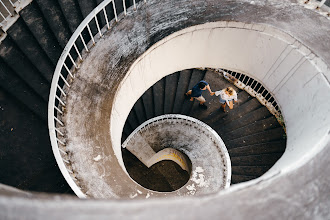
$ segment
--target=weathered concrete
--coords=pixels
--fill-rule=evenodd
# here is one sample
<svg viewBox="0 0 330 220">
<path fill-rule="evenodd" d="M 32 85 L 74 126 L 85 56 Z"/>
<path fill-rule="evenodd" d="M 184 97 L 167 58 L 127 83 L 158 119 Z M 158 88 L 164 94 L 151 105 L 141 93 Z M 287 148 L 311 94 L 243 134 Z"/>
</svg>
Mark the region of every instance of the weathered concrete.
<svg viewBox="0 0 330 220">
<path fill-rule="evenodd" d="M 30 197 L 0 196 L 0 219 L 22 219 L 22 212 L 26 219 L 59 219 L 64 217 L 70 219 L 88 219 L 92 218 L 103 219 L 123 219 L 123 217 L 134 219 L 153 219 L 156 217 L 160 219 L 187 219 L 185 218 L 198 219 L 202 218 L 223 219 L 330 219 L 330 202 L 329 198 L 330 182 L 330 175 L 323 175 L 328 172 L 328 165 L 330 162 L 330 144 L 320 153 L 301 167 L 289 173 L 278 177 L 272 181 L 261 181 L 255 180 L 250 187 L 241 187 L 237 185 L 231 188 L 227 191 L 209 196 L 182 198 L 175 198 L 156 200 L 124 201 L 112 200 L 80 200 L 75 198 L 33 194 Z"/>
<path fill-rule="evenodd" d="M 151 50 L 147 53 L 154 53 L 150 60 L 145 60 L 136 66 L 140 69 L 134 74 L 124 75 L 134 61 L 156 42 L 159 43 L 151 49 L 155 49 L 173 37 L 157 42 L 165 37 L 188 26 L 201 24 L 207 21 L 220 21 L 226 33 L 220 33 L 220 37 L 231 31 L 237 35 L 229 34 L 232 38 L 218 39 L 219 43 L 224 42 L 226 47 L 218 47 L 220 56 L 216 58 L 221 60 L 224 66 L 248 72 L 257 78 L 267 77 L 258 75 L 262 69 L 267 69 L 271 72 L 276 72 L 269 68 L 279 66 L 276 62 L 282 59 L 282 53 L 288 54 L 297 50 L 300 54 L 292 57 L 305 60 L 298 65 L 296 70 L 304 72 L 301 76 L 292 71 L 291 76 L 299 77 L 299 88 L 306 86 L 311 78 L 317 80 L 317 85 L 326 84 L 330 74 L 328 68 L 330 56 L 326 48 L 330 47 L 326 33 L 330 30 L 327 19 L 290 2 L 276 1 L 265 2 L 256 0 L 252 5 L 249 1 L 224 1 L 220 4 L 216 1 L 191 2 L 181 1 L 159 2 L 150 0 L 146 6 L 141 6 L 141 10 L 130 14 L 124 19 L 112 27 L 112 31 L 106 34 L 91 51 L 81 66 L 68 97 L 68 107 L 65 119 L 67 125 L 68 149 L 71 153 L 71 160 L 79 181 L 85 186 L 97 186 L 96 192 L 89 192 L 95 197 L 123 197 L 128 191 L 129 179 L 121 168 L 122 164 L 120 153 L 120 140 L 123 124 L 136 99 L 151 85 L 163 76 L 181 69 L 194 67 L 208 61 L 197 56 L 189 62 L 195 61 L 194 66 L 185 66 L 179 61 L 169 66 L 164 57 L 170 60 L 187 54 L 172 54 L 173 50 L 178 43 L 163 48 L 160 52 Z M 251 50 L 249 62 L 242 60 L 233 62 L 235 57 L 225 58 L 237 53 L 230 54 L 231 47 L 243 40 L 255 40 L 257 46 L 252 48 L 247 45 L 245 52 Z M 325 124 L 329 118 L 326 117 L 318 126 L 322 129 L 317 131 L 313 128 L 308 132 L 317 132 L 318 136 L 313 137 L 320 145 L 326 143 L 324 138 L 328 130 Z M 209 38 L 207 32 L 198 33 L 198 29 L 192 28 L 188 31 L 181 30 L 183 44 L 189 34 L 201 40 Z M 293 102 L 289 97 L 280 94 L 283 89 L 275 89 L 283 99 L 283 108 L 288 107 L 288 120 L 294 113 L 286 101 Z M 114 92 L 118 89 L 120 81 L 122 94 L 115 95 L 120 107 L 111 108 L 115 96 Z M 309 68 L 316 64 L 319 75 L 315 69 L 305 72 L 303 63 L 307 63 Z M 143 73 L 153 65 L 153 76 L 147 78 Z M 273 52 L 268 55 L 274 61 L 264 63 L 263 59 L 269 50 Z M 298 126 L 308 128 L 309 120 L 307 124 L 295 123 L 291 131 L 295 131 Z M 285 44 L 278 44 L 278 39 L 293 48 L 287 53 Z M 299 137 L 300 131 L 295 133 L 292 140 L 296 142 Z M 320 106 L 327 110 L 328 104 L 321 100 Z M 99 155 L 104 159 L 98 161 L 92 160 Z M 304 75 L 310 72 L 315 73 L 305 79 Z M 290 164 L 291 156 L 285 159 L 286 164 Z M 109 185 L 121 185 L 115 190 Z M 303 92 L 297 100 L 302 103 Z M 287 79 L 283 78 L 278 81 L 291 82 Z M 288 83 L 290 87 L 297 89 L 294 84 Z M 323 25 L 314 25 L 315 20 Z M 207 44 L 200 44 L 200 50 Z M 271 56 L 274 51 L 279 56 Z M 300 95 L 292 91 L 291 95 Z M 313 55 L 308 48 L 313 48 Z M 231 19 L 237 22 L 226 22 Z M 303 27 L 297 21 L 304 23 Z M 238 48 L 244 49 L 244 44 Z M 111 115 L 114 121 L 109 121 Z M 326 95 L 327 88 L 323 87 Z M 194 52 L 188 50 L 189 55 Z M 158 62 L 151 62 L 156 58 Z M 246 65 L 250 62 L 255 65 Z M 259 51 L 264 51 L 260 56 Z M 304 117 L 298 114 L 300 118 Z"/>
<path fill-rule="evenodd" d="M 203 195 L 217 192 L 223 189 L 228 188 L 230 184 L 231 168 L 229 155 L 223 142 L 214 130 L 202 122 L 190 117 L 179 115 L 166 115 L 154 118 L 147 121 L 137 128 L 136 132 L 133 132 L 123 144 L 123 147 L 131 148 L 131 146 L 143 152 L 145 143 L 156 152 L 160 152 L 164 149 L 172 148 L 182 152 L 187 155 L 191 162 L 191 167 L 189 167 L 189 173 L 192 171 L 191 177 L 184 187 L 173 192 L 167 193 L 165 196 Z M 137 139 L 134 138 L 137 134 Z M 140 141 L 143 137 L 143 142 Z M 164 194 L 159 195 L 164 197 Z M 153 195 L 157 193 L 155 191 Z"/>
</svg>

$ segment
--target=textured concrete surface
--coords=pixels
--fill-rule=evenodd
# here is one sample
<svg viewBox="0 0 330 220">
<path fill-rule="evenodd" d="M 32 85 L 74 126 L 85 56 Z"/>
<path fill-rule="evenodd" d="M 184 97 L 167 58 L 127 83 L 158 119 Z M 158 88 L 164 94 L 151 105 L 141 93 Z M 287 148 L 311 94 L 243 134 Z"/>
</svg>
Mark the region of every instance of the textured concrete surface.
<svg viewBox="0 0 330 220">
<path fill-rule="evenodd" d="M 0 196 L 0 219 L 22 219 L 22 212 L 26 219 L 58 219 L 63 217 L 73 219 L 89 219 L 93 218 L 102 219 L 121 219 L 125 218 L 138 219 L 180 219 L 185 218 L 198 219 L 202 218 L 223 219 L 330 219 L 330 202 L 329 198 L 330 180 L 330 176 L 324 174 L 328 171 L 327 167 L 330 162 L 330 144 L 324 150 L 303 166 L 294 171 L 281 176 L 271 182 L 267 181 L 255 181 L 248 187 L 242 188 L 238 185 L 225 192 L 208 196 L 172 199 L 150 200 L 130 201 L 124 200 L 119 202 L 118 200 L 80 200 L 75 198 L 44 195 L 39 195 L 35 194 L 28 197 Z"/>
<path fill-rule="evenodd" d="M 329 55 L 324 49 L 327 45 L 327 40 L 319 41 L 316 46 L 314 42 L 316 37 L 324 38 L 324 34 L 330 30 L 325 27 L 329 26 L 327 19 L 320 16 L 289 2 L 273 1 L 268 3 L 256 1 L 252 4 L 246 1 L 233 2 L 225 1 L 220 5 L 216 1 L 196 2 L 189 4 L 184 1 L 164 2 L 150 1 L 147 5 L 141 6 L 141 10 L 134 12 L 134 16 L 129 15 L 112 27 L 112 32 L 108 32 L 96 45 L 82 64 L 70 91 L 67 101 L 67 113 L 64 119 L 67 125 L 68 144 L 67 148 L 70 152 L 74 170 L 82 186 L 97 186 L 96 192 L 87 192 L 91 195 L 102 198 L 124 196 L 117 191 L 128 193 L 127 187 L 129 180 L 122 171 L 122 163 L 119 149 L 113 149 L 110 144 L 112 138 L 116 138 L 116 142 L 120 142 L 121 131 L 125 118 L 134 102 L 130 93 L 139 98 L 146 88 L 134 82 L 152 83 L 162 77 L 156 71 L 153 80 L 148 79 L 142 74 L 136 74 L 129 78 L 124 77 L 126 72 L 135 59 L 156 42 L 172 33 L 188 26 L 200 24 L 206 21 L 225 21 L 229 20 L 240 21 L 227 23 L 233 29 L 238 28 L 242 25 L 251 28 L 255 31 L 263 32 L 266 28 L 258 23 L 274 26 L 283 31 L 293 35 L 305 45 L 297 43 L 301 50 L 306 52 L 306 56 L 310 53 L 306 47 L 315 47 L 313 51 L 325 62 Z M 111 105 L 119 82 L 126 82 L 121 88 L 124 93 L 119 100 L 125 107 L 111 111 Z M 313 32 L 305 28 L 311 27 L 316 17 L 319 22 L 323 22 L 324 26 L 313 27 Z M 304 19 L 304 26 L 297 25 L 296 21 L 299 16 Z M 108 185 L 117 185 L 121 185 L 115 191 Z M 115 117 L 117 121 L 108 121 L 111 115 Z M 99 155 L 104 159 L 96 161 L 93 159 Z M 284 39 L 290 40 L 291 38 L 283 34 Z M 313 36 L 306 37 L 306 32 Z M 286 15 L 285 19 L 278 13 Z M 170 16 L 164 17 L 163 12 Z M 325 74 L 328 70 L 324 66 Z M 171 52 L 166 55 L 171 57 Z M 326 106 L 325 102 L 321 103 Z"/>
<path fill-rule="evenodd" d="M 329 172 L 330 145 L 326 144 L 322 151 L 296 169 L 281 175 L 276 175 L 272 179 L 259 182 L 256 180 L 244 185 L 238 185 L 223 193 L 199 198 L 141 201 L 103 201 L 66 199 L 58 197 L 46 198 L 42 196 L 28 199 L 19 197 L 10 198 L 5 196 L 0 197 L 1 218 L 21 219 L 21 214 L 17 210 L 25 214 L 26 218 L 43 219 L 57 219 L 63 217 L 74 219 L 88 219 L 92 217 L 101 219 L 130 217 L 135 218 L 152 218 L 159 216 L 169 219 L 180 218 L 194 218 L 221 217 L 225 219 L 273 219 L 277 218 L 292 219 L 330 219 L 329 208 L 329 176 L 324 174 Z M 96 85 L 83 97 L 72 97 L 71 106 L 77 100 L 90 98 L 92 93 L 96 99 L 87 106 L 77 104 L 76 110 L 86 114 L 87 119 L 83 122 L 93 129 L 92 132 L 71 131 L 73 136 L 96 137 L 101 140 L 84 141 L 92 147 L 104 141 L 110 144 L 109 135 L 100 135 L 108 133 L 110 127 L 101 121 L 110 116 L 110 109 L 113 99 L 113 95 L 102 91 L 115 91 L 120 80 L 133 62 L 146 49 L 165 36 L 189 26 L 203 23 L 207 21 L 233 20 L 248 23 L 259 23 L 271 25 L 293 36 L 301 42 L 323 60 L 325 71 L 330 66 L 329 39 L 330 24 L 327 19 L 290 1 L 247 1 L 243 0 L 235 1 L 225 0 L 221 2 L 211 1 L 163 1 L 156 6 L 153 1 L 148 1 L 147 11 L 140 10 L 121 21 L 124 26 L 118 25 L 113 28 L 115 33 L 125 32 L 125 37 L 112 39 L 124 45 L 137 39 L 127 50 L 122 50 L 120 46 L 106 53 L 100 53 L 110 62 L 98 64 L 98 60 L 84 64 L 92 67 L 77 77 L 76 90 L 83 86 L 82 82 L 89 80 Z M 87 74 L 92 68 L 107 72 L 104 78 L 96 77 Z M 171 13 L 161 19 L 152 20 L 157 13 Z M 147 19 L 146 23 L 133 23 L 137 17 Z M 90 111 L 91 107 L 102 114 L 95 118 Z M 134 24 L 144 28 L 142 32 L 134 32 Z M 92 155 L 97 156 L 97 149 L 85 150 Z M 113 153 L 109 146 L 104 146 L 104 152 Z M 325 138 L 323 143 L 329 143 L 329 138 Z M 103 95 L 104 104 L 98 98 Z M 329 81 L 329 74 L 323 77 Z M 77 127 L 85 125 L 80 122 Z M 131 55 L 123 55 L 124 51 Z M 125 31 L 133 29 L 130 33 Z M 121 169 L 118 163 L 117 169 Z"/>
<path fill-rule="evenodd" d="M 135 134 L 128 138 L 129 141 L 125 141 L 124 146 L 130 147 L 133 146 L 143 152 L 145 142 L 156 152 L 160 152 L 164 149 L 172 148 L 182 152 L 187 155 L 191 162 L 191 167 L 189 171 L 192 171 L 191 177 L 184 187 L 174 192 L 168 193 L 165 196 L 203 195 L 217 192 L 228 187 L 229 187 L 231 171 L 229 156 L 224 144 L 220 137 L 209 127 L 205 124 L 196 120 L 185 116 L 177 115 L 168 115 L 167 118 L 155 118 L 150 120 L 141 125 L 142 128 L 137 132 L 138 139 L 135 139 Z M 140 141 L 143 137 L 143 142 Z"/>
</svg>

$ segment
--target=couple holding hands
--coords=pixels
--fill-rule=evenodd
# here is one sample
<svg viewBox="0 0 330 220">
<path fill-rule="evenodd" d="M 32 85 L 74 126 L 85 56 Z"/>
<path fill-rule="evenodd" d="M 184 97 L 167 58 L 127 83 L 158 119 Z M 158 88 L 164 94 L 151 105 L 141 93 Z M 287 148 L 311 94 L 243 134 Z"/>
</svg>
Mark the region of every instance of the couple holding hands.
<svg viewBox="0 0 330 220">
<path fill-rule="evenodd" d="M 226 112 L 225 108 L 227 104 L 230 109 L 233 109 L 233 101 L 237 102 L 237 94 L 235 90 L 231 87 L 228 87 L 224 89 L 214 92 L 213 93 L 210 87 L 210 86 L 206 81 L 202 80 L 203 81 L 198 82 L 193 88 L 186 93 L 185 92 L 185 96 L 189 98 L 190 96 L 190 101 L 192 101 L 195 99 L 199 101 L 200 102 L 199 106 L 204 109 L 207 109 L 207 106 L 205 104 L 206 100 L 205 99 L 202 95 L 202 91 L 207 90 L 209 91 L 211 96 L 216 95 L 216 96 L 220 96 L 220 100 L 221 108 L 222 108 L 224 112 Z"/>
</svg>

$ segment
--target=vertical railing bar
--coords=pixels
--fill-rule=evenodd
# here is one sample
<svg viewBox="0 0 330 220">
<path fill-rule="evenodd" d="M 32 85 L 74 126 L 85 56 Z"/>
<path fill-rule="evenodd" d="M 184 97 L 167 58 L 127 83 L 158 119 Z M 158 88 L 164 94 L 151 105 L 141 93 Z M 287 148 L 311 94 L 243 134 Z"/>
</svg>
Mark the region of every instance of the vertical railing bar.
<svg viewBox="0 0 330 220">
<path fill-rule="evenodd" d="M 66 144 L 62 141 L 60 139 L 56 138 L 58 142 L 62 144 L 63 145 L 64 145 Z M 59 149 L 60 149 L 60 148 L 59 147 Z M 63 160 L 64 160 L 64 159 L 63 158 Z"/>
<path fill-rule="evenodd" d="M 108 29 L 109 31 L 110 27 L 107 15 L 105 8 L 103 8 L 103 10 L 106 21 Z"/>
<path fill-rule="evenodd" d="M 64 123 L 60 121 L 60 120 L 55 117 L 54 118 L 59 124 L 60 122 L 60 125 L 64 126 Z"/>
<path fill-rule="evenodd" d="M 1 17 L 6 21 L 7 21 L 6 17 L 0 12 Z"/>
<path fill-rule="evenodd" d="M 89 51 L 85 42 L 85 41 L 82 36 L 80 32 L 80 37 L 82 41 L 87 52 Z"/>
<path fill-rule="evenodd" d="M 13 8 L 14 7 L 15 7 L 12 1 L 10 0 L 9 1 Z"/>
<path fill-rule="evenodd" d="M 65 163 L 69 164 L 71 163 L 63 158 L 62 159 Z M 75 179 L 74 176 L 73 178 Z M 64 143 L 63 145 L 65 145 Z"/>
<path fill-rule="evenodd" d="M 259 93 L 259 91 L 262 87 L 260 83 L 259 82 L 260 87 L 258 88 L 257 93 Z"/>
<path fill-rule="evenodd" d="M 60 109 L 55 106 L 54 107 L 59 113 L 63 115 L 63 113 Z"/>
<path fill-rule="evenodd" d="M 65 104 L 56 94 L 55 96 L 64 107 L 65 105 Z"/>
<path fill-rule="evenodd" d="M 246 84 L 247 85 L 249 85 L 249 83 L 251 79 L 250 76 Z"/>
<path fill-rule="evenodd" d="M 12 14 L 8 9 L 5 4 L 1 1 L 0 2 L 8 13 L 9 13 L 10 16 L 14 16 Z"/>
<path fill-rule="evenodd" d="M 123 4 L 124 12 L 125 17 L 127 15 L 126 6 L 125 0 L 122 0 Z"/>
<path fill-rule="evenodd" d="M 67 155 L 67 153 L 63 150 L 60 148 L 58 148 L 60 152 L 61 151 L 63 154 Z"/>
<path fill-rule="evenodd" d="M 136 10 L 136 4 L 135 0 L 133 0 L 134 10 Z"/>
<path fill-rule="evenodd" d="M 253 90 L 255 90 L 255 89 L 258 84 L 258 82 L 257 82 L 254 87 Z M 252 84 L 257 81 L 253 80 Z"/>
<path fill-rule="evenodd" d="M 240 82 L 244 83 L 244 81 L 247 75 L 244 75 L 243 80 Z"/>
<path fill-rule="evenodd" d="M 322 7 L 325 2 L 326 2 L 326 0 L 322 0 L 318 7 Z"/>
<path fill-rule="evenodd" d="M 63 64 L 65 68 L 69 74 L 71 78 L 74 78 L 71 72 L 65 63 Z"/>
<path fill-rule="evenodd" d="M 275 98 L 271 104 L 274 106 Z"/>
<path fill-rule="evenodd" d="M 82 57 L 75 43 L 73 45 L 80 59 L 81 61 L 82 59 Z"/>
<path fill-rule="evenodd" d="M 102 34 L 100 29 L 98 20 L 96 15 L 94 15 L 94 17 L 96 24 L 100 37 L 102 37 Z"/>
<path fill-rule="evenodd" d="M 66 94 L 58 84 L 57 87 L 64 96 L 66 97 Z"/>
<path fill-rule="evenodd" d="M 64 134 L 59 130 L 55 127 L 55 130 L 62 136 L 64 136 Z"/>
<path fill-rule="evenodd" d="M 62 79 L 68 87 L 70 87 L 69 83 L 68 83 L 61 73 L 59 74 Z"/>
<path fill-rule="evenodd" d="M 268 91 L 268 93 L 270 96 L 267 101 L 269 102 L 269 101 L 272 97 L 272 96 Z"/>
<path fill-rule="evenodd" d="M 89 26 L 89 24 L 87 24 L 87 28 L 90 36 L 93 42 L 93 45 L 95 45 L 95 41 Z"/>
<path fill-rule="evenodd" d="M 118 19 L 116 9 L 114 0 L 112 2 L 115 18 L 115 19 L 117 23 Z M 136 0 L 134 0 L 134 1 L 135 1 Z"/>
<path fill-rule="evenodd" d="M 77 64 L 75 62 L 72 57 L 70 53 L 68 53 L 68 55 L 70 59 L 76 68 L 78 68 Z"/>
</svg>

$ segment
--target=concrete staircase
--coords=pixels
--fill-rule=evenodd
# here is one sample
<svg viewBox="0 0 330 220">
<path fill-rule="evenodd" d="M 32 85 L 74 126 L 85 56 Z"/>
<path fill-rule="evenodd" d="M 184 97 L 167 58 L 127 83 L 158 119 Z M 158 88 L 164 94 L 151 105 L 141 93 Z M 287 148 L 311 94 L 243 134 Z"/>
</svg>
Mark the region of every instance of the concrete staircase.
<svg viewBox="0 0 330 220">
<path fill-rule="evenodd" d="M 207 110 L 201 109 L 197 101 L 192 102 L 184 98 L 184 93 L 193 87 L 198 82 L 203 79 L 210 83 L 211 88 L 214 92 L 229 86 L 235 87 L 216 72 L 211 70 L 188 69 L 172 74 L 160 80 L 145 92 L 142 96 L 135 104 L 131 111 L 125 124 L 122 139 L 123 142 L 135 128 L 148 119 L 164 114 L 173 113 L 191 116 L 200 120 L 206 123 L 214 129 L 221 137 L 226 145 L 231 158 L 232 168 L 232 184 L 243 182 L 259 177 L 272 167 L 277 160 L 283 155 L 286 145 L 285 132 L 276 119 L 268 110 L 265 106 L 261 105 L 256 98 L 251 97 L 248 93 L 237 88 L 235 88 L 238 93 L 238 102 L 234 105 L 234 109 L 224 113 L 220 108 L 219 98 L 215 96 L 210 96 L 206 90 L 203 95 L 206 99 Z M 136 181 L 143 181 L 147 185 L 153 182 L 146 183 L 145 179 L 150 179 L 150 175 L 157 175 L 161 176 L 161 173 L 157 173 L 157 169 L 148 172 L 145 166 L 134 156 L 128 150 L 122 149 L 125 164 L 128 171 Z"/>
<path fill-rule="evenodd" d="M 51 80 L 58 60 L 66 44 L 74 31 L 82 21 L 102 0 L 34 0 L 19 12 L 19 18 L 7 31 L 7 36 L 1 40 L 0 45 L 0 151 L 0 182 L 12 186 L 25 190 L 59 193 L 73 193 L 62 176 L 53 155 L 49 139 L 47 124 L 47 106 Z M 115 1 L 117 12 L 121 13 L 123 9 L 122 1 Z M 125 1 L 127 8 L 134 4 L 132 0 Z M 96 26 L 91 25 L 91 30 L 94 35 L 97 31 Z M 114 14 L 108 14 L 109 20 L 114 18 Z M 88 43 L 88 33 L 83 36 Z M 104 26 L 105 22 L 103 17 L 100 26 Z"/>
</svg>

